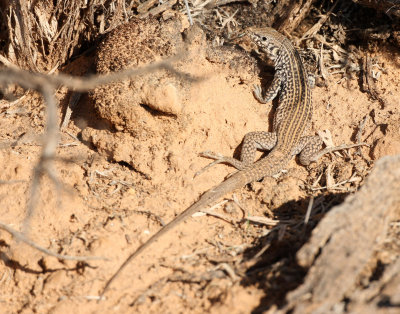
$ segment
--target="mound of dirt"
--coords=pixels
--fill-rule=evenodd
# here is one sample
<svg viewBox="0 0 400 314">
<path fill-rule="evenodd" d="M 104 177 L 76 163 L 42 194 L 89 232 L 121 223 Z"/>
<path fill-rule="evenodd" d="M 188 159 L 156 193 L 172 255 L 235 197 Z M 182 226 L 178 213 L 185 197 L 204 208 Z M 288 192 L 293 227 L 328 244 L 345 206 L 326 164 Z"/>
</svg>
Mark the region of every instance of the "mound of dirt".
<svg viewBox="0 0 400 314">
<path fill-rule="evenodd" d="M 195 149 L 189 140 L 212 129 L 216 134 L 230 132 L 226 130 L 226 125 L 248 125 L 250 121 L 253 127 L 260 130 L 265 129 L 265 117 L 259 115 L 260 110 L 254 111 L 255 107 L 262 108 L 252 96 L 250 89 L 244 89 L 244 81 L 248 84 L 256 83 L 255 77 L 250 75 L 256 71 L 256 63 L 241 50 L 215 48 L 211 47 L 200 28 L 193 27 L 185 32 L 179 18 L 162 23 L 152 19 L 145 20 L 134 20 L 112 32 L 101 44 L 96 57 L 96 67 L 99 73 L 107 73 L 134 65 L 145 65 L 160 59 L 178 55 L 179 60 L 173 63 L 174 68 L 183 75 L 178 76 L 166 70 L 150 73 L 128 80 L 97 88 L 91 95 L 96 110 L 100 117 L 112 126 L 109 130 L 101 130 L 86 128 L 82 133 L 83 139 L 92 143 L 101 154 L 117 162 L 125 162 L 148 177 L 153 177 L 157 174 L 156 180 L 164 181 L 163 174 L 173 169 L 179 174 L 192 161 L 196 151 L 192 154 L 182 153 L 190 146 Z M 240 110 L 250 113 L 245 116 L 231 108 L 233 103 L 237 103 L 239 93 L 247 94 L 247 98 Z M 243 135 L 243 129 L 233 134 L 238 143 Z M 183 76 L 189 73 L 198 81 L 192 82 Z M 174 156 L 182 156 L 177 164 Z M 222 125 L 216 122 L 222 119 L 226 121 Z M 235 85 L 242 85 L 242 89 L 238 89 Z M 222 127 L 215 128 L 216 123 Z"/>
</svg>

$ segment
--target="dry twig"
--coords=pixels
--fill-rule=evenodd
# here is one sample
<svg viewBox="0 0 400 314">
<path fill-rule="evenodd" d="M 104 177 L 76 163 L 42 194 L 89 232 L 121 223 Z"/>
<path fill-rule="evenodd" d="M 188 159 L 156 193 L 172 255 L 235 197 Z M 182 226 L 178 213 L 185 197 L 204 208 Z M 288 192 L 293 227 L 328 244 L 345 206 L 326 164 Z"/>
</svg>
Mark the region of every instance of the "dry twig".
<svg viewBox="0 0 400 314">
<path fill-rule="evenodd" d="M 55 253 L 40 246 L 26 237 L 21 233 L 15 230 L 9 226 L 5 224 L 0 222 L 0 229 L 1 229 L 9 233 L 16 239 L 25 243 L 33 248 L 50 256 L 52 256 L 62 260 L 87 261 L 92 260 L 108 260 L 108 259 L 104 257 L 88 256 L 75 256 L 63 255 L 56 253 Z"/>
<path fill-rule="evenodd" d="M 346 145 L 348 144 L 343 144 L 338 146 L 332 147 L 328 147 L 322 150 L 317 154 L 313 157 L 311 161 L 315 162 L 324 155 L 328 153 L 345 149 L 362 146 L 371 146 L 368 144 L 363 142 L 361 143 L 354 144 Z"/>
</svg>

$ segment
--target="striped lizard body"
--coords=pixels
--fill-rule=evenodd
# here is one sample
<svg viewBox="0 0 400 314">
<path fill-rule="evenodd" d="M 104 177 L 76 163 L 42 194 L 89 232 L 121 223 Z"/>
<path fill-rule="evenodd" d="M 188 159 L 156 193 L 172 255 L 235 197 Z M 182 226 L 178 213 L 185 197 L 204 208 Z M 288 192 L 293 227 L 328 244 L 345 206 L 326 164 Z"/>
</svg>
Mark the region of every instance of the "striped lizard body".
<svg viewBox="0 0 400 314">
<path fill-rule="evenodd" d="M 254 95 L 260 102 L 265 103 L 273 99 L 280 92 L 280 100 L 274 119 L 273 132 L 252 132 L 245 135 L 240 160 L 205 151 L 202 155 L 216 160 L 205 168 L 220 163 L 228 163 L 239 170 L 219 185 L 204 193 L 197 201 L 162 228 L 128 257 L 112 277 L 107 282 L 102 294 L 106 291 L 115 279 L 132 260 L 167 232 L 192 215 L 227 194 L 252 182 L 257 181 L 267 176 L 273 176 L 282 170 L 293 156 L 300 153 L 300 162 L 305 165 L 310 164 L 310 159 L 319 149 L 321 142 L 318 136 L 310 137 L 304 136 L 310 126 L 312 114 L 312 98 L 307 73 L 298 52 L 287 38 L 271 28 L 264 28 L 260 29 L 250 28 L 246 32 L 250 39 L 256 44 L 259 53 L 263 53 L 273 60 L 276 72 L 271 85 L 262 98 L 260 86 L 255 88 Z M 267 156 L 253 163 L 257 149 L 266 150 L 272 150 Z"/>
</svg>

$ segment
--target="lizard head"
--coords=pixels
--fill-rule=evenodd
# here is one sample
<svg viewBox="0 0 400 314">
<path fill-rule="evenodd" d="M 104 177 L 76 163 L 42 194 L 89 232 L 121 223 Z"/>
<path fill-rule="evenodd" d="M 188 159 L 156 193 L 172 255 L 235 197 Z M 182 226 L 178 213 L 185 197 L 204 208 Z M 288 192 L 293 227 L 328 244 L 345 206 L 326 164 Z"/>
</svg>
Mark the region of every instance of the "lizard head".
<svg viewBox="0 0 400 314">
<path fill-rule="evenodd" d="M 272 28 L 267 27 L 261 28 L 255 28 L 249 27 L 251 28 L 246 29 L 246 33 L 254 43 L 257 47 L 256 51 L 259 53 L 265 52 L 271 60 L 275 60 L 278 56 L 279 51 L 282 43 L 286 38 L 278 32 Z"/>
</svg>

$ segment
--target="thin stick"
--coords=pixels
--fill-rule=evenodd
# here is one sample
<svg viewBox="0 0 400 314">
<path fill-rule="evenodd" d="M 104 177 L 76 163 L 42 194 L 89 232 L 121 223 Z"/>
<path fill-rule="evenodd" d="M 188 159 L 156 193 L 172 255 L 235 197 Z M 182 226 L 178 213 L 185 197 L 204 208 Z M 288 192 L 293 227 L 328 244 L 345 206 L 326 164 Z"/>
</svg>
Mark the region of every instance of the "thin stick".
<svg viewBox="0 0 400 314">
<path fill-rule="evenodd" d="M 62 260 L 86 261 L 91 260 L 110 260 L 104 257 L 86 256 L 77 256 L 61 255 L 48 250 L 40 246 L 31 240 L 26 237 L 21 233 L 17 231 L 5 224 L 0 222 L 0 229 L 1 229 L 9 233 L 16 239 L 23 242 L 33 248 L 50 256 L 52 256 Z"/>
<path fill-rule="evenodd" d="M 360 121 L 359 125 L 359 129 L 356 136 L 357 143 L 361 143 L 361 139 L 362 133 L 364 129 L 366 122 L 368 118 L 368 115 L 366 115 L 362 121 Z M 359 147 L 358 150 L 358 154 L 362 156 L 364 158 L 363 154 L 361 150 L 361 147 Z"/>
<path fill-rule="evenodd" d="M 143 67 L 125 69 L 125 70 L 104 75 L 92 75 L 85 77 L 75 77 L 63 74 L 53 75 L 49 75 L 38 73 L 33 73 L 25 70 L 8 68 L 0 70 L 0 85 L 5 85 L 9 83 L 15 83 L 20 85 L 25 88 L 41 91 L 44 85 L 56 86 L 63 85 L 76 91 L 84 92 L 95 88 L 100 85 L 108 84 L 126 79 L 130 77 L 141 75 L 163 69 L 168 71 L 174 75 L 191 82 L 197 82 L 202 79 L 177 70 L 172 67 L 171 63 L 179 60 L 180 55 L 175 56 Z"/>
<path fill-rule="evenodd" d="M 67 126 L 70 120 L 72 114 L 72 110 L 73 110 L 80 99 L 81 97 L 81 93 L 75 92 L 73 92 L 70 97 L 66 110 L 64 118 L 60 128 L 62 132 Z"/>
<path fill-rule="evenodd" d="M 47 118 L 46 129 L 44 137 L 45 138 L 40 159 L 33 172 L 32 184 L 31 186 L 30 197 L 27 208 L 27 213 L 24 225 L 24 231 L 28 225 L 39 196 L 39 191 L 40 178 L 43 173 L 48 173 L 51 177 L 55 179 L 56 184 L 58 184 L 57 176 L 52 161 L 54 158 L 58 144 L 59 136 L 59 131 L 57 123 L 57 107 L 54 95 L 54 88 L 50 84 L 45 84 L 40 88 L 47 106 L 46 105 L 47 112 Z"/>
<path fill-rule="evenodd" d="M 362 142 L 364 143 L 352 144 L 349 145 L 345 144 L 333 147 L 328 147 L 322 150 L 316 155 L 310 160 L 315 162 L 324 155 L 331 152 L 340 150 L 347 149 L 355 147 L 364 146 L 370 146 L 369 144 Z"/>
<path fill-rule="evenodd" d="M 312 196 L 310 199 L 307 210 L 304 220 L 304 223 L 308 225 L 309 219 L 311 215 L 312 210 L 314 201 L 314 197 Z"/>
<path fill-rule="evenodd" d="M 184 0 L 186 10 L 188 15 L 188 20 L 189 18 L 190 25 L 193 25 L 193 21 L 190 10 L 188 3 L 188 1 L 186 0 Z"/>
</svg>

